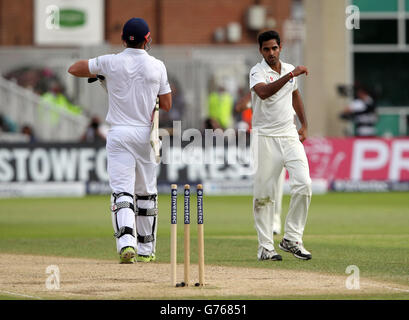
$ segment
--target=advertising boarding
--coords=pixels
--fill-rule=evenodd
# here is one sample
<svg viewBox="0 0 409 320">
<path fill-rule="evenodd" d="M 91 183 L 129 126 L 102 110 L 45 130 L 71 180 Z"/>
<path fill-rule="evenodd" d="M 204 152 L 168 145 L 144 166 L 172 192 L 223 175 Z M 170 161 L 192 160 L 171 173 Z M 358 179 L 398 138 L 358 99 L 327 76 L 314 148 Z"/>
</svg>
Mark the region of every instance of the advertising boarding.
<svg viewBox="0 0 409 320">
<path fill-rule="evenodd" d="M 49 196 L 81 196 L 87 194 L 110 194 L 105 145 L 76 144 L 42 144 L 37 144 L 0 144 L 0 197 Z M 303 143 L 309 162 L 310 175 L 313 183 L 313 193 L 332 191 L 348 192 L 367 191 L 409 191 L 409 138 L 382 139 L 378 138 L 365 139 L 357 138 L 310 138 Z M 159 193 L 168 193 L 172 183 L 182 186 L 187 183 L 193 185 L 203 183 L 206 194 L 252 194 L 252 180 L 256 165 L 251 156 L 251 148 L 247 140 L 243 147 L 237 144 L 228 144 L 205 146 L 193 146 L 187 142 L 179 145 L 172 144 L 162 150 L 162 159 L 157 170 Z M 287 174 L 284 193 L 291 192 Z"/>
</svg>

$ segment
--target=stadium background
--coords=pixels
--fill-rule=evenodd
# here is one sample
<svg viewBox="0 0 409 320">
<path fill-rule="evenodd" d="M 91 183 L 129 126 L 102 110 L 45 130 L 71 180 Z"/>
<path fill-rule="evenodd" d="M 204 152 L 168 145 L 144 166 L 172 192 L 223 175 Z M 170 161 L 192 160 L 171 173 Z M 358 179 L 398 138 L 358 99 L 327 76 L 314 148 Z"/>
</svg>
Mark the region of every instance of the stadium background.
<svg viewBox="0 0 409 320">
<path fill-rule="evenodd" d="M 260 58 L 255 41 L 258 31 L 272 27 L 281 33 L 284 47 L 282 58 L 295 65 L 304 64 L 312 71 L 307 78 L 300 78 L 300 88 L 306 107 L 311 145 L 310 167 L 315 165 L 311 160 L 326 154 L 328 168 L 313 177 L 318 189 L 363 190 L 408 190 L 407 140 L 398 143 L 396 149 L 392 140 L 378 140 L 366 146 L 365 150 L 355 151 L 355 141 L 344 142 L 352 144 L 345 157 L 339 138 L 353 139 L 354 129 L 350 122 L 340 121 L 339 114 L 353 97 L 339 94 L 339 86 L 347 87 L 357 82 L 364 84 L 376 95 L 378 121 L 376 125 L 377 136 L 386 139 L 401 138 L 408 135 L 409 96 L 405 87 L 409 80 L 407 73 L 401 71 L 408 66 L 409 30 L 409 1 L 403 0 L 370 2 L 365 0 L 347 1 L 286 0 L 280 1 L 232 1 L 228 0 L 195 2 L 186 0 L 170 1 L 106 1 L 94 0 L 86 3 L 44 0 L 34 1 L 22 0 L 13 2 L 1 1 L 0 38 L 0 71 L 3 76 L 0 80 L 2 128 L 1 136 L 3 173 L 0 177 L 2 189 L 10 196 L 9 183 L 67 181 L 89 183 L 82 178 L 76 177 L 55 178 L 48 168 L 49 156 L 43 154 L 30 161 L 32 152 L 36 150 L 34 143 L 53 143 L 42 147 L 48 150 L 63 142 L 80 142 L 91 120 L 96 117 L 102 119 L 101 130 L 107 129 L 103 122 L 107 111 L 107 97 L 97 85 L 88 85 L 85 79 L 72 78 L 66 71 L 72 62 L 80 58 L 89 58 L 108 52 L 119 52 L 122 48 L 120 38 L 122 23 L 130 16 L 143 16 L 151 27 L 153 38 L 152 54 L 165 61 L 174 93 L 174 120 L 182 120 L 182 130 L 189 128 L 205 129 L 209 111 L 208 102 L 212 92 L 222 87 L 230 97 L 232 107 L 248 91 L 248 71 Z M 366 173 L 359 177 L 349 174 L 337 175 L 338 168 L 350 167 L 355 156 L 363 158 L 367 166 L 359 168 Z M 359 29 L 347 28 L 348 8 L 351 4 L 359 7 Z M 29 155 L 16 156 L 7 142 L 17 143 L 30 141 Z M 242 123 L 241 116 L 232 109 L 229 127 L 237 130 Z M 31 179 L 31 173 L 16 173 L 35 167 L 43 173 L 39 180 Z M 58 17 L 54 17 L 52 11 L 45 13 L 54 5 L 62 7 Z M 221 187 L 214 189 L 232 193 L 238 190 L 225 184 Z M 215 178 L 205 174 L 195 180 L 212 182 Z M 92 190 L 108 190 L 105 174 L 100 187 Z M 161 126 L 171 126 L 171 119 L 162 119 Z M 169 184 L 169 179 L 161 175 L 160 185 Z M 251 186 L 243 189 L 243 193 L 251 193 Z M 187 177 L 183 175 L 177 180 L 182 183 Z M 221 174 L 218 180 L 225 180 L 225 175 Z M 353 180 L 352 186 L 344 181 Z M 77 161 L 89 161 L 83 157 Z M 342 179 L 342 184 L 333 183 Z M 367 180 L 383 181 L 373 183 Z M 56 31 L 56 18 L 59 25 Z"/>
</svg>

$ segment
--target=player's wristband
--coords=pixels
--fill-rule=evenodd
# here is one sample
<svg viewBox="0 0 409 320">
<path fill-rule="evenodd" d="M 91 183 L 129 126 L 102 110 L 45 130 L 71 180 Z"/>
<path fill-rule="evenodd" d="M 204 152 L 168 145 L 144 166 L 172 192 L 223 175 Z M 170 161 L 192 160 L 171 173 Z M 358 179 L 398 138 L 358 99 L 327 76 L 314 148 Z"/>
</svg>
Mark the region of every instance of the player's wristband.
<svg viewBox="0 0 409 320">
<path fill-rule="evenodd" d="M 289 73 L 291 80 L 294 76 L 295 75 L 291 72 L 289 72 Z"/>
</svg>

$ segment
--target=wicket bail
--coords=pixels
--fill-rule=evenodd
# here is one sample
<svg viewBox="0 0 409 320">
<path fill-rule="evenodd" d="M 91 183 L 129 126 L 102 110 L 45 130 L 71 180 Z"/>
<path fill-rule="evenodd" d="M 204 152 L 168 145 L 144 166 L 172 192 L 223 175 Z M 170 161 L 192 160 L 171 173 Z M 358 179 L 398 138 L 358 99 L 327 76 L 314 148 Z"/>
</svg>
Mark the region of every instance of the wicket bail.
<svg viewBox="0 0 409 320">
<path fill-rule="evenodd" d="M 189 286 L 190 280 L 190 185 L 186 184 L 184 187 L 184 282 L 178 283 L 176 282 L 177 274 L 177 185 L 172 183 L 171 188 L 171 247 L 170 245 L 171 252 L 170 256 L 171 270 L 171 285 L 173 286 L 180 287 Z M 195 283 L 195 286 L 204 286 L 204 253 L 203 204 L 203 186 L 200 184 L 197 185 L 197 215 L 198 237 L 198 256 L 199 278 L 199 282 Z"/>
</svg>

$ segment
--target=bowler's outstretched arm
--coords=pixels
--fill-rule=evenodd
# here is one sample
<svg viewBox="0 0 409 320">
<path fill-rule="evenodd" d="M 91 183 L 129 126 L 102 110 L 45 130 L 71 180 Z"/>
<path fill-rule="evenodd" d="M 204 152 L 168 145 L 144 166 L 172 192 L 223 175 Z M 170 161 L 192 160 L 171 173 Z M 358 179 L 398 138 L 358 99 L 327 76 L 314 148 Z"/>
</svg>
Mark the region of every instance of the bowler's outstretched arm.
<svg viewBox="0 0 409 320">
<path fill-rule="evenodd" d="M 277 80 L 271 83 L 265 84 L 267 83 L 259 83 L 254 86 L 254 89 L 256 93 L 262 100 L 266 99 L 270 97 L 279 91 L 287 82 L 293 78 L 305 73 L 307 76 L 308 74 L 308 69 L 304 66 L 297 66 L 293 71 L 283 76 Z"/>
</svg>

